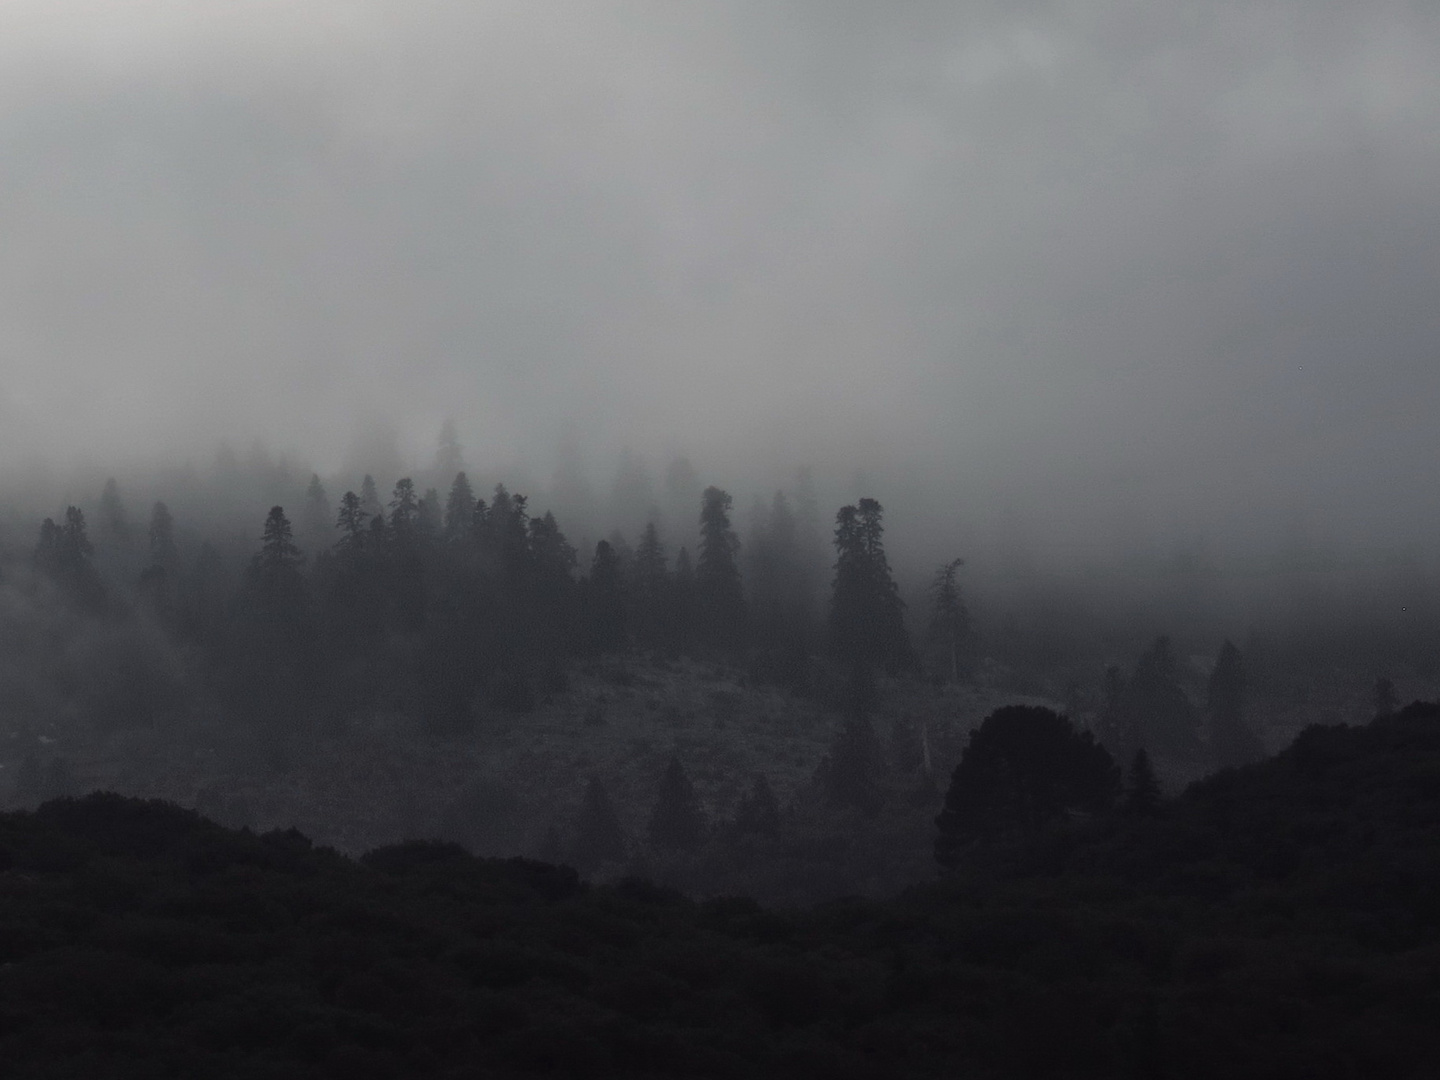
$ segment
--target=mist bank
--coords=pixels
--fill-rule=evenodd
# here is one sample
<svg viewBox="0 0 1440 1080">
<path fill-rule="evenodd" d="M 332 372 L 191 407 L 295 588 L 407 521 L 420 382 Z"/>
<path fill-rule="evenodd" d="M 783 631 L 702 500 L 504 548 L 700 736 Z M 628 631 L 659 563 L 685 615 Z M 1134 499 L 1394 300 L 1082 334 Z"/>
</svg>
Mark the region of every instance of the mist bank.
<svg viewBox="0 0 1440 1080">
<path fill-rule="evenodd" d="M 13 560 L 29 557 L 40 521 L 78 505 L 92 523 L 105 520 L 103 492 L 112 480 L 128 522 L 141 534 L 152 504 L 162 500 L 175 516 L 178 543 L 191 558 L 208 540 L 237 573 L 259 545 L 260 525 L 271 506 L 284 506 L 297 524 L 296 541 L 311 559 L 337 544 L 334 505 L 370 475 L 383 503 L 401 477 L 442 498 L 461 469 L 478 495 L 488 497 L 498 483 L 528 498 L 532 515 L 552 512 L 579 553 L 582 573 L 600 539 L 633 548 L 652 521 L 672 555 L 683 547 L 696 554 L 700 492 L 712 483 L 730 493 L 743 573 L 778 494 L 801 519 L 816 587 L 828 587 L 834 556 L 831 540 L 837 507 L 871 496 L 885 507 L 886 544 L 914 634 L 923 634 L 935 570 L 956 557 L 965 560 L 959 579 L 978 632 L 1031 641 L 1040 653 L 1098 662 L 1120 660 L 1157 632 L 1177 636 L 1192 653 L 1213 654 L 1225 638 L 1297 637 L 1328 653 L 1349 655 L 1381 669 L 1426 669 L 1424 655 L 1440 617 L 1440 533 L 1414 527 L 1419 511 L 1368 516 L 1364 530 L 1284 501 L 1259 508 L 1250 516 L 1205 513 L 1203 492 L 1169 491 L 1171 504 L 1191 503 L 1188 513 L 1171 513 L 1117 476 L 1095 487 L 980 475 L 985 461 L 951 473 L 934 463 L 908 468 L 878 458 L 867 468 L 836 460 L 751 464 L 722 456 L 713 462 L 681 452 L 645 455 L 627 446 L 588 448 L 569 438 L 549 453 L 476 461 L 457 425 L 447 423 L 429 440 L 378 423 L 361 426 L 329 467 L 294 451 L 277 451 L 256 440 L 239 452 L 228 445 L 166 462 L 116 459 L 79 464 L 7 462 L 0 466 L 0 544 Z M 305 509 L 316 480 L 323 490 L 325 521 Z M 114 564 L 110 568 L 124 578 L 142 569 Z"/>
</svg>

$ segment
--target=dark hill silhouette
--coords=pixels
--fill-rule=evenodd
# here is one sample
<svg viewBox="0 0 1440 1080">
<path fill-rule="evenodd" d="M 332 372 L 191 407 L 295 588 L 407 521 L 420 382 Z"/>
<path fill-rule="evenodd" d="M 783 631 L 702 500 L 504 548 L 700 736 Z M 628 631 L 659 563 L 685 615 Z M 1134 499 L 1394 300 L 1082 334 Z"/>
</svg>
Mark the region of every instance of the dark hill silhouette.
<svg viewBox="0 0 1440 1080">
<path fill-rule="evenodd" d="M 171 805 L 104 794 L 49 802 L 33 813 L 0 814 L 0 1056 L 7 1076 L 395 1076 L 517 1075 L 926 1077 L 951 1075 L 1241 1077 L 1431 1076 L 1440 1044 L 1435 956 L 1440 952 L 1440 706 L 1416 705 L 1362 728 L 1310 728 L 1277 758 L 1213 776 L 1144 815 L 1120 812 L 1023 836 L 1008 863 L 957 867 L 953 876 L 886 902 L 841 901 L 805 911 L 769 911 L 746 899 L 699 902 L 638 880 L 588 887 L 569 870 L 527 860 L 478 860 L 452 844 L 408 843 L 349 860 L 294 833 L 230 831 Z"/>
</svg>

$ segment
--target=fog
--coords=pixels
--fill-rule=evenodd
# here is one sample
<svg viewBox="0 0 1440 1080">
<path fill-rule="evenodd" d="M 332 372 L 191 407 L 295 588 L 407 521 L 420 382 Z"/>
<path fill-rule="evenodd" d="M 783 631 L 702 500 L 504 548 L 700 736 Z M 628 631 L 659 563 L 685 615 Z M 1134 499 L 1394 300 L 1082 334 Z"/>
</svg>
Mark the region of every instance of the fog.
<svg viewBox="0 0 1440 1080">
<path fill-rule="evenodd" d="M 441 422 L 454 419 L 470 468 L 546 497 L 561 475 L 582 476 L 602 500 L 624 460 L 641 461 L 656 485 L 680 453 L 745 506 L 810 466 L 828 507 L 867 493 L 884 501 L 894 545 L 921 571 L 960 552 L 978 575 L 999 564 L 1078 566 L 1202 550 L 1226 566 L 1302 546 L 1433 564 L 1438 530 L 1432 407 L 1440 397 L 1440 192 L 1440 13 L 1420 3 L 1216 5 L 731 3 L 697 8 L 645 3 L 16 3 L 0 15 L 0 471 L 50 512 L 116 473 L 147 496 L 174 470 L 211 470 L 222 442 L 243 458 L 252 444 L 343 485 L 429 466 Z"/>
</svg>

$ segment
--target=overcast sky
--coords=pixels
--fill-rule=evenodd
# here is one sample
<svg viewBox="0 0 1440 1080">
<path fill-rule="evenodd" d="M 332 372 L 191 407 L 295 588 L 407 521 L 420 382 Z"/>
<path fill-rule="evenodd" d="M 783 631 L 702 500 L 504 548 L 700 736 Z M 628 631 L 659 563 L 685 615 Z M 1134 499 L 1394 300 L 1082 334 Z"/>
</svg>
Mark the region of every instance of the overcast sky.
<svg viewBox="0 0 1440 1080">
<path fill-rule="evenodd" d="M 472 460 L 529 461 L 543 474 L 565 436 L 598 455 L 687 453 L 720 476 L 804 464 L 969 503 L 985 498 L 1040 530 L 1111 520 L 1114 531 L 1202 527 L 1223 534 L 1264 518 L 1347 535 L 1440 529 L 1440 5 L 1432 3 L 1058 3 L 852 2 L 658 3 L 3 0 L 0 4 L 0 453 L 118 460 L 263 440 L 337 465 L 358 423 L 388 419 L 417 460 L 452 415 Z"/>
</svg>

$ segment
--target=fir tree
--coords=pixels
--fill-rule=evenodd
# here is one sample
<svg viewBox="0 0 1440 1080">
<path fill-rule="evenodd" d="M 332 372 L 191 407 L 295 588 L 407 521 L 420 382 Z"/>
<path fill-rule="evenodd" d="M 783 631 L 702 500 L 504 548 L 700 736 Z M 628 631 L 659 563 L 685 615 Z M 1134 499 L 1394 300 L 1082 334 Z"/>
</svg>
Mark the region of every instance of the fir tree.
<svg viewBox="0 0 1440 1080">
<path fill-rule="evenodd" d="M 364 547 L 367 516 L 360 498 L 354 491 L 347 491 L 342 498 L 335 527 L 343 532 L 337 544 L 343 548 L 352 552 L 358 552 Z"/>
<path fill-rule="evenodd" d="M 370 474 L 366 474 L 363 478 L 361 487 L 360 498 L 361 507 L 367 519 L 383 515 L 375 480 Z"/>
<path fill-rule="evenodd" d="M 943 652 L 950 681 L 957 682 L 959 678 L 959 646 L 968 629 L 968 614 L 960 594 L 956 578 L 960 567 L 964 565 L 964 560 L 957 558 L 939 568 L 931 585 L 932 608 L 929 629 L 930 639 L 939 645 Z"/>
<path fill-rule="evenodd" d="M 151 564 L 164 570 L 168 573 L 173 573 L 178 565 L 178 553 L 174 538 L 174 519 L 164 502 L 158 501 L 153 505 L 148 533 L 148 547 Z"/>
<path fill-rule="evenodd" d="M 456 473 L 446 500 L 444 515 L 443 530 L 446 541 L 455 544 L 465 543 L 474 532 L 476 500 L 466 474 L 462 471 Z"/>
<path fill-rule="evenodd" d="M 883 545 L 882 507 L 875 499 L 863 498 L 856 505 L 843 507 L 837 514 L 834 544 L 837 554 L 829 624 L 832 647 L 846 667 L 881 665 L 892 671 L 908 665 L 912 655 L 908 635 L 904 626 L 904 605 L 890 571 Z"/>
<path fill-rule="evenodd" d="M 731 495 L 712 485 L 704 491 L 702 499 L 700 553 L 695 568 L 695 584 L 698 612 L 706 638 L 713 644 L 731 646 L 739 643 L 744 635 L 746 611 L 737 558 L 740 543 L 730 524 Z"/>
<path fill-rule="evenodd" d="M 1207 708 L 1211 721 L 1211 748 L 1216 764 L 1223 768 L 1241 765 L 1258 760 L 1264 756 L 1264 748 L 1245 721 L 1246 678 L 1242 658 L 1238 649 L 1227 639 L 1224 643 L 1209 678 L 1207 688 Z"/>
</svg>

